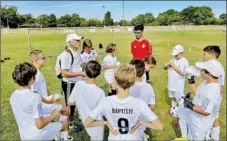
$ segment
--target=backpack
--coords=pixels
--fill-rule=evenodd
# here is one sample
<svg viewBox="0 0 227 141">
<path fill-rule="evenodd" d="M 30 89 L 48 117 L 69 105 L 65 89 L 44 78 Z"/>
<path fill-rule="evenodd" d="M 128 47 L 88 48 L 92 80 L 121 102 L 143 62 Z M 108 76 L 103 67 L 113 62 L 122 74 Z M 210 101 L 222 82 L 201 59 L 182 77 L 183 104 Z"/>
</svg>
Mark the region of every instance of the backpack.
<svg viewBox="0 0 227 141">
<path fill-rule="evenodd" d="M 55 70 L 57 78 L 62 79 L 61 68 L 61 53 L 57 58 L 55 66 Z M 74 61 L 74 58 L 71 50 L 66 47 L 67 48 L 63 51 L 65 51 L 69 53 L 72 59 L 71 65 L 71 67 Z"/>
</svg>

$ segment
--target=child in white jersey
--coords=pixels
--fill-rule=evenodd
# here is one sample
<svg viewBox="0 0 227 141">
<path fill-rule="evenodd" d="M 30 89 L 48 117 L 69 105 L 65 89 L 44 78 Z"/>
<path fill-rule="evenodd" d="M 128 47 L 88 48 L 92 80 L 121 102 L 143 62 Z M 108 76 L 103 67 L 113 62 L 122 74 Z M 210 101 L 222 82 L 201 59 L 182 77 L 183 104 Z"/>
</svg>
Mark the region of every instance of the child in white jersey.
<svg viewBox="0 0 227 141">
<path fill-rule="evenodd" d="M 163 128 L 162 124 L 158 119 L 156 115 L 152 112 L 148 106 L 143 100 L 129 96 L 129 89 L 135 82 L 135 78 L 136 74 L 135 67 L 131 65 L 125 65 L 119 67 L 114 74 L 114 77 L 117 85 L 116 86 L 118 91 L 117 95 L 110 96 L 101 101 L 98 106 L 94 109 L 90 115 L 84 123 L 85 127 L 94 127 L 98 126 L 107 125 L 110 131 L 109 135 L 108 140 L 141 140 L 140 136 L 137 129 L 141 126 L 145 126 L 151 128 L 155 130 L 162 130 Z M 99 120 L 99 116 L 104 116 L 108 121 Z M 146 120 L 143 121 L 139 119 L 142 115 Z"/>
<path fill-rule="evenodd" d="M 116 90 L 114 82 L 113 84 L 114 78 L 114 73 L 116 69 L 120 64 L 117 60 L 116 54 L 117 52 L 116 44 L 112 43 L 110 43 L 106 48 L 107 57 L 106 55 L 104 58 L 102 64 L 102 66 L 104 70 L 104 77 L 106 81 L 109 85 L 109 91 L 108 95 L 110 96 L 112 95 L 116 95 Z"/>
<path fill-rule="evenodd" d="M 136 78 L 135 82 L 129 89 L 129 95 L 140 99 L 147 103 L 147 104 L 153 112 L 155 109 L 155 94 L 153 89 L 151 85 L 146 82 L 143 82 L 142 79 L 142 75 L 144 74 L 145 70 L 145 64 L 143 60 L 133 60 L 129 63 L 135 66 L 136 70 Z M 145 129 L 145 127 L 140 127 L 139 130 L 141 134 L 142 138 L 148 139 L 149 137 L 144 133 Z"/>
<path fill-rule="evenodd" d="M 10 99 L 10 103 L 12 107 L 13 113 L 14 115 L 19 128 L 20 138 L 22 140 L 53 140 L 60 132 L 60 137 L 64 139 L 64 140 L 68 140 L 68 122 L 66 121 L 56 122 L 52 122 L 54 119 L 60 115 L 59 111 L 55 110 L 54 109 L 51 113 L 49 117 L 44 118 L 44 113 L 43 113 L 41 96 L 38 94 L 31 91 L 31 86 L 35 81 L 35 76 L 37 72 L 36 68 L 31 64 L 26 62 L 24 63 L 18 64 L 14 69 L 12 75 L 14 82 L 18 84 L 20 87 L 11 95 Z"/>
<path fill-rule="evenodd" d="M 98 55 L 97 53 L 92 46 L 93 46 L 91 40 L 89 39 L 85 39 L 83 42 L 83 48 L 81 54 L 82 61 L 83 65 L 83 69 L 85 67 L 86 63 L 87 63 L 92 60 L 96 60 L 97 62 Z"/>
<path fill-rule="evenodd" d="M 85 67 L 86 76 L 88 77 L 85 81 L 81 81 L 75 84 L 74 88 L 69 98 L 69 105 L 76 104 L 79 114 L 82 120 L 83 123 L 89 115 L 100 102 L 102 100 L 105 98 L 105 94 L 103 90 L 97 86 L 96 85 L 96 76 L 97 78 L 100 74 L 101 70 L 101 65 L 96 61 L 92 60 L 88 62 Z M 102 126 L 98 126 L 100 127 L 86 128 L 85 128 L 91 140 L 102 140 L 103 138 L 104 127 Z M 99 119 L 102 120 L 102 118 L 100 115 Z"/>
</svg>

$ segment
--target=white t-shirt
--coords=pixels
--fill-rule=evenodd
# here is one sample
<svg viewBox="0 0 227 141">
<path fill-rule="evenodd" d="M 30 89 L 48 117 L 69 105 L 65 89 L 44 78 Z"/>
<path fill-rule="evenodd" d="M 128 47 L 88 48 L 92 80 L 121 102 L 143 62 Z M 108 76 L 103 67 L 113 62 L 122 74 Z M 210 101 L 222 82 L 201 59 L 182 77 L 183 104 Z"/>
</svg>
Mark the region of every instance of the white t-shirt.
<svg viewBox="0 0 227 141">
<path fill-rule="evenodd" d="M 146 78 L 147 80 L 146 75 L 146 74 L 145 72 L 142 76 L 142 81 L 145 82 L 147 81 Z"/>
<path fill-rule="evenodd" d="M 193 104 L 201 106 L 201 108 L 206 112 L 211 114 L 207 116 L 202 115 L 192 111 L 191 112 L 189 115 L 189 121 L 188 119 L 189 125 L 190 135 L 190 139 L 199 140 L 200 140 L 206 136 L 207 131 L 211 128 L 216 117 L 220 108 L 221 95 L 220 94 L 220 85 L 217 83 L 211 83 L 207 84 L 206 82 L 203 82 L 198 88 L 196 92 L 195 96 L 193 100 Z"/>
<path fill-rule="evenodd" d="M 71 102 L 76 102 L 76 105 L 80 116 L 83 122 L 84 122 L 91 112 L 100 102 L 102 100 L 105 98 L 105 94 L 103 90 L 95 85 L 96 84 L 88 84 L 84 81 L 79 81 L 81 82 L 76 83 L 73 89 L 68 101 Z M 104 131 L 104 127 L 102 126 L 97 126 L 99 127 L 86 128 L 86 130 L 90 137 L 91 136 L 102 136 Z M 99 120 L 103 119 L 102 118 L 100 115 Z"/>
<path fill-rule="evenodd" d="M 173 69 L 174 68 L 169 67 L 168 70 L 168 90 L 178 92 L 184 92 L 185 80 L 185 76 L 180 75 L 180 74 Z M 184 57 L 183 57 L 178 60 L 175 58 L 171 59 L 170 62 L 172 62 L 185 73 L 185 68 L 189 66 L 188 60 Z"/>
<path fill-rule="evenodd" d="M 145 121 L 152 121 L 156 119 L 157 117 L 150 109 L 146 103 L 140 99 L 129 96 L 128 97 L 123 99 L 119 99 L 116 95 L 112 96 L 107 97 L 99 103 L 98 107 L 95 108 L 92 112 L 90 116 L 94 119 L 96 119 L 100 116 L 104 116 L 114 129 L 116 129 L 119 131 L 119 135 L 115 136 L 110 133 L 109 136 L 113 137 L 108 139 L 110 140 L 117 140 L 115 139 L 123 140 L 127 138 L 130 134 L 130 129 L 138 122 L 141 117 L 145 119 L 147 120 Z"/>
<path fill-rule="evenodd" d="M 151 85 L 145 82 L 135 82 L 134 85 L 132 85 L 129 89 L 129 95 L 142 100 L 148 104 L 155 104 L 155 94 L 153 89 Z"/>
<path fill-rule="evenodd" d="M 35 82 L 32 86 L 31 84 L 31 90 L 36 93 L 40 94 L 41 97 L 46 98 L 48 95 L 47 87 L 45 79 L 41 71 L 37 70 L 37 73 L 35 77 L 37 78 L 35 78 Z"/>
<path fill-rule="evenodd" d="M 114 57 L 109 54 L 105 57 L 104 57 L 102 65 L 104 68 L 104 66 L 117 64 L 117 58 L 115 55 Z M 114 73 L 116 69 L 112 68 L 110 69 L 105 69 L 104 72 L 104 77 L 107 82 L 110 83 L 114 80 Z"/>
<path fill-rule="evenodd" d="M 41 96 L 35 93 L 28 89 L 23 89 L 25 90 L 17 90 L 11 95 L 10 99 L 10 103 L 12 107 L 13 113 L 15 117 L 17 124 L 19 128 L 19 132 L 20 134 L 21 140 L 43 140 L 43 138 L 44 130 L 36 128 L 35 119 L 37 119 L 43 117 L 43 113 L 42 106 Z"/>
<path fill-rule="evenodd" d="M 71 66 L 72 58 L 69 52 L 65 51 L 63 51 L 60 55 L 61 65 L 61 69 L 66 69 L 70 72 L 82 72 L 82 60 L 79 52 L 77 52 L 73 50 L 69 47 L 69 48 L 71 51 L 73 55 L 74 59 L 74 61 L 72 65 Z M 75 83 L 84 79 L 83 78 L 82 76 L 76 76 L 78 77 L 64 78 L 64 76 L 62 80 L 69 83 Z"/>
<path fill-rule="evenodd" d="M 96 60 L 95 59 L 98 55 L 96 51 L 95 50 L 91 50 L 90 54 L 89 54 L 85 52 L 84 51 L 81 55 L 82 61 L 83 63 L 87 63 L 92 60 Z"/>
</svg>

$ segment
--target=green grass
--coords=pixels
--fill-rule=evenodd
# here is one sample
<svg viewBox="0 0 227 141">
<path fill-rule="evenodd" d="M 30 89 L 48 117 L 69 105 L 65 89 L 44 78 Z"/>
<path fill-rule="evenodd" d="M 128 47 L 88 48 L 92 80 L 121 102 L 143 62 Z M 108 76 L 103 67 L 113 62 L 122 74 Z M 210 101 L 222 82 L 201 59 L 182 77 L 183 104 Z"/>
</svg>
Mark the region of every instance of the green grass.
<svg viewBox="0 0 227 141">
<path fill-rule="evenodd" d="M 172 122 L 173 118 L 169 116 L 165 116 L 163 112 L 167 111 L 169 107 L 168 105 L 169 101 L 167 95 L 167 72 L 163 70 L 163 64 L 173 57 L 169 53 L 175 44 L 182 44 L 185 48 L 185 57 L 189 59 L 190 64 L 194 64 L 197 61 L 202 61 L 202 49 L 207 45 L 216 44 L 221 46 L 222 53 L 219 59 L 226 69 L 226 33 L 219 28 L 215 27 L 197 27 L 196 29 L 184 31 L 172 31 L 164 30 L 148 32 L 145 32 L 145 37 L 151 40 L 153 45 L 154 55 L 157 61 L 157 65 L 151 72 L 151 80 L 153 83 L 153 87 L 156 94 L 157 115 L 158 115 L 165 128 L 163 132 L 159 132 L 148 130 L 147 132 L 150 136 L 149 140 L 170 140 L 180 136 L 180 129 L 172 126 Z M 28 55 L 28 39 L 26 30 L 10 30 L 8 34 L 2 33 L 1 50 L 1 58 L 10 57 L 12 58 L 1 64 L 1 102 L 2 124 L 1 128 L 4 132 L 1 136 L 1 140 L 19 140 L 19 135 L 18 128 L 13 115 L 9 102 L 10 96 L 17 87 L 17 86 L 13 81 L 11 75 L 13 69 L 16 64 L 26 61 L 30 62 L 30 59 Z M 66 35 L 62 32 L 56 31 L 31 31 L 31 44 L 33 49 L 41 49 L 48 55 L 57 55 L 65 48 L 65 39 Z M 134 35 L 130 32 L 122 32 L 116 33 L 115 42 L 118 47 L 118 60 L 122 63 L 127 63 L 131 60 L 130 47 L 130 42 L 134 39 Z M 91 39 L 95 48 L 100 53 L 99 60 L 101 61 L 105 54 L 104 49 L 100 50 L 98 48 L 98 43 L 102 43 L 104 47 L 109 43 L 113 41 L 113 34 L 109 32 L 105 32 L 99 31 L 92 33 L 82 30 L 78 30 L 77 33 Z M 60 93 L 60 81 L 55 76 L 54 68 L 55 62 L 55 58 L 49 58 L 43 70 L 49 89 L 54 93 Z M 224 97 L 221 106 L 220 118 L 221 126 L 221 140 L 226 140 L 226 98 Z M 104 80 L 103 73 L 98 77 L 97 84 L 107 92 L 107 85 Z M 77 134 L 73 133 L 74 138 L 77 140 L 87 140 L 89 139 L 85 131 Z M 105 139 L 107 139 L 108 132 L 105 132 Z M 188 87 L 186 84 L 186 92 L 188 91 Z M 188 51 L 190 47 L 192 51 Z"/>
</svg>

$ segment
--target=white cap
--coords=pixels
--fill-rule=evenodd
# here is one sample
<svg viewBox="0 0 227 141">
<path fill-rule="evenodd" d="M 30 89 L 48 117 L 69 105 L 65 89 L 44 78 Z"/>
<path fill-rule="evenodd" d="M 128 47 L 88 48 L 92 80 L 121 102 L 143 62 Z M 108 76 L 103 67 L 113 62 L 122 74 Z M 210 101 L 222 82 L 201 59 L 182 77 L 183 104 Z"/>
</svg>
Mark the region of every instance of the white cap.
<svg viewBox="0 0 227 141">
<path fill-rule="evenodd" d="M 184 52 L 184 47 L 181 45 L 178 45 L 174 46 L 173 50 L 169 53 L 174 56 L 180 54 L 178 53 Z"/>
<path fill-rule="evenodd" d="M 209 60 L 211 61 L 199 62 L 197 62 L 195 63 L 197 67 L 201 69 L 205 69 L 206 70 L 214 76 L 216 77 L 220 77 L 222 73 L 221 72 L 222 69 L 220 65 L 217 61 L 213 60 Z"/>
<path fill-rule="evenodd" d="M 76 40 L 80 40 L 84 38 L 83 36 L 78 36 L 78 35 L 74 33 L 71 33 L 67 35 L 66 42 L 67 43 L 71 40 L 75 39 Z"/>
</svg>

